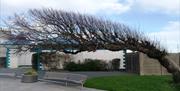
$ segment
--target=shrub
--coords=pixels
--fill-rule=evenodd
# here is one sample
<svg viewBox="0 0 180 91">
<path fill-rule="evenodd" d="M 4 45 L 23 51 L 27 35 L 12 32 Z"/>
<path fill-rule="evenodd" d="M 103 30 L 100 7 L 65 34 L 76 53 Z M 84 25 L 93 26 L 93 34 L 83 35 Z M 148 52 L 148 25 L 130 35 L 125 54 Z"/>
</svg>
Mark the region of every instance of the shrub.
<svg viewBox="0 0 180 91">
<path fill-rule="evenodd" d="M 119 70 L 120 64 L 120 59 L 113 59 L 112 62 L 112 70 Z"/>
<path fill-rule="evenodd" d="M 38 54 L 36 53 L 32 55 L 32 62 L 31 60 L 32 64 L 32 68 L 36 70 L 37 72 L 38 68 L 38 60 L 37 62 L 38 58 Z"/>
<path fill-rule="evenodd" d="M 102 71 L 106 70 L 106 63 L 104 61 L 95 59 L 96 60 L 90 59 L 85 59 L 84 62 L 80 63 L 82 62 L 74 63 L 76 62 L 65 62 L 64 65 L 64 70 L 75 71 Z"/>
<path fill-rule="evenodd" d="M 64 69 L 67 70 L 72 71 L 76 71 L 78 67 L 78 64 L 74 62 L 65 62 L 64 65 Z"/>
<path fill-rule="evenodd" d="M 84 64 L 83 62 L 85 70 L 90 71 L 101 71 L 106 70 L 106 63 L 104 61 L 95 59 L 96 60 L 89 59 L 85 59 Z"/>
<path fill-rule="evenodd" d="M 25 75 L 38 75 L 36 71 L 37 70 L 32 69 L 28 69 L 24 74 Z"/>
</svg>

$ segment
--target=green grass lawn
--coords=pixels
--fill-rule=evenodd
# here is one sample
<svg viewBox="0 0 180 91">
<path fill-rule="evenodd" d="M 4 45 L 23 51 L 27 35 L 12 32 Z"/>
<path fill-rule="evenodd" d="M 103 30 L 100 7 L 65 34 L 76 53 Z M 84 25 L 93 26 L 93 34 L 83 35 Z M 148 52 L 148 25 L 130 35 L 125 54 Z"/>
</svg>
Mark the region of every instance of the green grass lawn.
<svg viewBox="0 0 180 91">
<path fill-rule="evenodd" d="M 174 85 L 170 76 L 144 76 L 130 75 L 126 76 L 125 75 L 121 76 L 117 76 L 101 77 L 91 78 L 86 81 L 85 86 L 86 87 L 99 89 L 111 91 L 180 91 L 180 85 Z"/>
</svg>

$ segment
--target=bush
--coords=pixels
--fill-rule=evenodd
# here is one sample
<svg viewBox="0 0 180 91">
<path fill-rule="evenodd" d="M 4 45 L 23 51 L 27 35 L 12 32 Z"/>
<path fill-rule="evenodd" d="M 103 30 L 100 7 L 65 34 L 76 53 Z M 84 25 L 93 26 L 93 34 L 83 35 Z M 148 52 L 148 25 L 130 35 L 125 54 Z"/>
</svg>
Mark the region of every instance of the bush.
<svg viewBox="0 0 180 91">
<path fill-rule="evenodd" d="M 79 66 L 81 65 L 74 62 L 65 62 L 64 65 L 64 70 L 75 71 L 79 70 Z"/>
<path fill-rule="evenodd" d="M 80 63 L 82 62 L 74 63 L 76 62 L 65 62 L 64 65 L 64 70 L 73 71 L 102 71 L 106 70 L 106 65 L 107 65 L 104 61 L 100 60 L 85 59 L 84 62 Z"/>
<path fill-rule="evenodd" d="M 37 72 L 38 68 L 38 54 L 36 53 L 32 55 L 32 62 L 31 60 L 32 64 L 32 68 L 36 70 Z"/>
<path fill-rule="evenodd" d="M 112 70 L 117 70 L 115 71 L 119 70 L 120 64 L 120 59 L 113 59 L 112 62 Z"/>
<path fill-rule="evenodd" d="M 35 71 L 37 70 L 32 69 L 28 69 L 24 74 L 25 75 L 34 75 L 32 76 L 37 75 L 39 74 Z"/>
<path fill-rule="evenodd" d="M 101 71 L 106 70 L 106 63 L 101 60 L 94 59 L 96 60 L 89 59 L 85 59 L 84 64 L 83 62 L 85 70 L 90 71 Z"/>
</svg>

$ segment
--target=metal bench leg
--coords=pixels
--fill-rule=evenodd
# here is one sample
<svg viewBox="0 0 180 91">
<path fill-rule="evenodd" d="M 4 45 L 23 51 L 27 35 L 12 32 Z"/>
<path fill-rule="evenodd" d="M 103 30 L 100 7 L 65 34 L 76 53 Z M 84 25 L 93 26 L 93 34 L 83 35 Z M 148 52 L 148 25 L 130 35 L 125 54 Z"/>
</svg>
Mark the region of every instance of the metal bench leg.
<svg viewBox="0 0 180 91">
<path fill-rule="evenodd" d="M 66 80 L 66 82 L 66 87 L 68 84 Z"/>
<path fill-rule="evenodd" d="M 17 73 L 15 73 L 14 75 L 15 79 L 17 77 Z"/>
<path fill-rule="evenodd" d="M 83 83 L 81 83 L 81 91 L 83 88 Z"/>
</svg>

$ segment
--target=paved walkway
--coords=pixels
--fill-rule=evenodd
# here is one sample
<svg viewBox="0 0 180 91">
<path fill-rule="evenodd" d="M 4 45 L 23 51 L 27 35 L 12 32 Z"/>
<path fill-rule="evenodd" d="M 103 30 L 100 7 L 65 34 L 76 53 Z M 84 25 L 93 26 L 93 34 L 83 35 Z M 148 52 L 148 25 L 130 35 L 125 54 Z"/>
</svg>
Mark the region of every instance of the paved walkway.
<svg viewBox="0 0 180 91">
<path fill-rule="evenodd" d="M 114 75 L 112 76 L 117 75 L 130 75 L 134 73 L 130 73 L 118 71 L 86 71 L 82 72 L 84 71 L 76 72 L 78 71 L 74 72 L 62 71 L 64 73 L 65 72 L 69 73 L 82 74 L 88 76 L 88 78 L 95 77 L 106 76 L 110 76 Z M 16 72 L 16 73 L 18 76 L 26 71 L 28 69 L 22 68 L 24 69 L 20 68 L 15 68 L 17 69 L 0 69 L 0 73 L 12 73 Z M 37 74 L 39 74 L 38 77 L 41 78 L 44 76 L 45 72 L 46 71 L 41 71 Z"/>
<path fill-rule="evenodd" d="M 28 68 L 17 68 L 13 69 L 5 68 L 0 68 L 0 76 L 4 74 L 6 75 L 7 74 L 12 73 L 16 73 L 17 76 L 21 76 L 23 73 L 27 71 L 27 69 L 30 69 Z M 45 72 L 46 71 L 42 71 L 37 74 L 39 74 L 38 77 L 41 78 L 44 76 Z"/>
<path fill-rule="evenodd" d="M 19 80 L 21 79 L 12 78 L 10 77 L 6 77 L 0 76 L 0 91 L 101 91 L 103 90 L 99 90 L 87 88 L 80 89 L 82 88 L 79 86 L 72 86 L 74 85 L 67 86 L 67 87 L 61 84 L 56 84 L 47 82 L 43 82 L 29 83 L 23 83 Z"/>
<path fill-rule="evenodd" d="M 81 74 L 88 76 L 88 78 L 98 77 L 105 76 L 110 76 L 123 75 L 132 75 L 132 73 L 123 72 L 119 71 L 89 71 L 85 72 L 70 72 L 68 73 Z"/>
<path fill-rule="evenodd" d="M 19 75 L 25 72 L 26 70 L 27 69 L 22 69 L 19 68 L 15 69 L 0 69 L 0 91 L 101 91 L 103 90 L 99 90 L 86 88 L 81 89 L 81 87 L 76 85 L 70 84 L 66 88 L 65 84 L 61 83 L 63 84 L 58 84 L 47 82 L 39 82 L 41 81 L 34 83 L 21 83 L 20 79 L 14 78 L 14 77 L 10 75 L 9 77 L 7 76 L 3 76 L 3 74 L 8 75 L 8 73 L 12 73 L 16 72 L 17 74 L 18 75 Z M 114 72 L 110 71 L 112 72 L 104 72 L 98 71 L 100 72 L 94 71 L 96 72 L 67 72 L 70 73 L 81 74 L 86 75 L 90 78 L 93 77 L 106 76 L 119 75 L 128 74 L 130 73 L 120 72 L 118 71 Z M 39 78 L 42 78 L 45 72 L 43 71 L 42 70 L 39 74 Z"/>
</svg>

